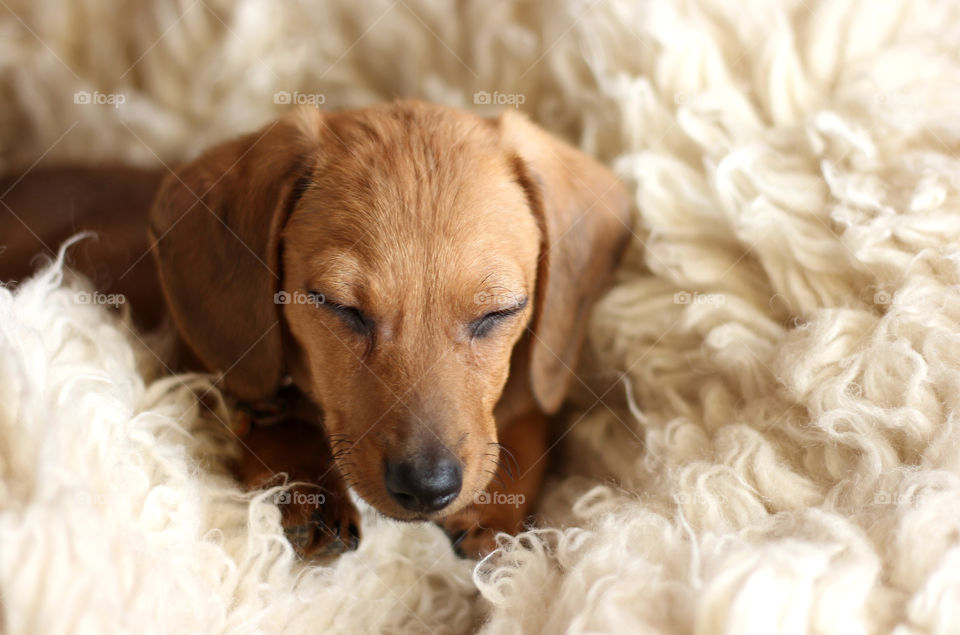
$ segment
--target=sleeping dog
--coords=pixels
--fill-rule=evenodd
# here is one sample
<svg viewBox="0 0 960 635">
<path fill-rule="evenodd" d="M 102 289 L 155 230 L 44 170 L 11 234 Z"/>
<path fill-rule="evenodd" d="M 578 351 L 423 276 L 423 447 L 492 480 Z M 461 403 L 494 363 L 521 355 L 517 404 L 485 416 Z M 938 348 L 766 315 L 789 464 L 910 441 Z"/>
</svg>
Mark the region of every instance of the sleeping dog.
<svg viewBox="0 0 960 635">
<path fill-rule="evenodd" d="M 292 492 L 322 491 L 323 497 L 293 496 L 282 501 L 283 525 L 293 546 L 306 557 L 355 547 L 360 535 L 358 514 L 347 494 L 348 486 L 380 512 L 395 519 L 436 521 L 446 529 L 462 552 L 475 558 L 494 549 L 496 533 L 520 530 L 538 494 L 547 462 L 547 417 L 558 410 L 572 381 L 591 307 L 607 285 L 629 233 L 630 203 L 623 186 L 600 164 L 511 111 L 493 119 L 413 100 L 377 107 L 328 113 L 302 106 L 260 130 L 218 145 L 172 172 L 112 168 L 35 171 L 0 182 L 0 240 L 10 248 L 0 258 L 2 280 L 23 278 L 30 254 L 85 228 L 100 233 L 100 243 L 81 252 L 77 267 L 109 291 L 125 293 L 140 324 L 155 325 L 161 312 L 169 314 L 181 338 L 183 366 L 219 373 L 221 388 L 256 419 L 264 412 L 282 413 L 274 425 L 253 425 L 243 436 L 243 455 L 234 468 L 247 487 L 261 487 L 281 472 L 297 482 Z"/>
</svg>

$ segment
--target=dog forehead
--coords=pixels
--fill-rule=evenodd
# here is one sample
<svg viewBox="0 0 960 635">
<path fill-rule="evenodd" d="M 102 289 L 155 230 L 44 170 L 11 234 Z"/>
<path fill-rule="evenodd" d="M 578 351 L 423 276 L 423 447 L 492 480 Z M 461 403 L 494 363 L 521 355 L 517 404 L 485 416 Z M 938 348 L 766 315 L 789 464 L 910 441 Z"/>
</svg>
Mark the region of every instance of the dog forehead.
<svg viewBox="0 0 960 635">
<path fill-rule="evenodd" d="M 488 130 L 482 134 L 475 127 L 451 126 L 429 130 L 415 126 L 403 136 L 396 125 L 374 133 L 361 126 L 362 135 L 354 127 L 333 132 L 343 141 L 336 152 L 324 157 L 306 180 L 306 188 L 287 222 L 286 240 L 310 246 L 349 246 L 372 258 L 385 250 L 398 254 L 412 249 L 436 251 L 450 245 L 460 245 L 465 252 L 475 248 L 495 251 L 517 247 L 517 243 L 539 238 L 536 223 L 524 188 L 520 185 L 512 155 L 492 139 Z"/>
<path fill-rule="evenodd" d="M 364 225 L 348 221 L 349 214 L 339 215 L 338 221 L 327 226 L 319 222 L 311 240 L 308 232 L 294 231 L 297 241 L 296 248 L 284 250 L 288 274 L 296 272 L 305 284 L 332 294 L 338 301 L 386 310 L 411 305 L 411 314 L 416 313 L 416 305 L 439 301 L 461 304 L 492 290 L 522 296 L 535 281 L 539 244 L 539 233 L 534 217 L 528 209 L 511 210 L 495 204 L 469 212 L 470 205 L 464 208 L 457 222 L 430 225 L 432 221 L 398 224 L 382 221 Z M 484 202 L 497 202 L 496 196 Z"/>
<path fill-rule="evenodd" d="M 431 226 L 427 223 L 418 227 L 407 225 L 401 228 L 384 222 L 350 230 L 343 226 L 333 226 L 314 232 L 312 241 L 308 232 L 293 232 L 297 243 L 283 252 L 288 260 L 300 260 L 293 267 L 310 278 L 324 281 L 323 287 L 333 290 L 339 288 L 392 290 L 396 292 L 409 286 L 451 287 L 476 286 L 492 279 L 501 284 L 508 279 L 514 287 L 522 290 L 525 280 L 534 278 L 539 250 L 539 235 L 533 216 L 510 219 L 511 215 L 475 214 L 457 224 Z"/>
<path fill-rule="evenodd" d="M 361 112 L 329 120 L 328 140 L 317 150 L 316 165 L 284 231 L 285 254 L 307 257 L 305 273 L 353 280 L 352 286 L 383 286 L 416 284 L 441 271 L 446 284 L 459 280 L 464 283 L 478 272 L 510 271 L 513 277 L 532 277 L 540 242 L 539 230 L 524 189 L 519 183 L 514 156 L 505 148 L 494 125 L 478 117 L 447 109 L 409 105 Z"/>
</svg>

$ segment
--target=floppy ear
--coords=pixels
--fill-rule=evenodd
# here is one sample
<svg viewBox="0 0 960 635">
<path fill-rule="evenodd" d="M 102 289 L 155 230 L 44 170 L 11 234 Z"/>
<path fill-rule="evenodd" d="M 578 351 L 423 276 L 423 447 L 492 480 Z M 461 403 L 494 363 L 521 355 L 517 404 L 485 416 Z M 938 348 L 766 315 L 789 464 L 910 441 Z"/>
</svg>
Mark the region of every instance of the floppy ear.
<svg viewBox="0 0 960 635">
<path fill-rule="evenodd" d="M 542 410 L 549 414 L 559 409 L 574 374 L 591 307 L 606 287 L 630 234 L 630 200 L 624 187 L 609 170 L 593 159 L 531 123 L 521 114 L 508 111 L 501 116 L 500 123 L 504 140 L 512 145 L 517 156 L 518 180 L 524 188 L 541 228 L 542 236 L 530 357 L 530 378 L 535 399 Z"/>
<path fill-rule="evenodd" d="M 274 295 L 280 289 L 279 236 L 312 164 L 310 160 L 319 145 L 321 113 L 314 108 L 300 108 L 255 133 L 215 146 L 167 177 L 161 185 L 151 211 L 149 233 L 163 291 L 177 327 L 190 349 L 210 371 L 225 373 L 225 387 L 242 400 L 258 400 L 274 394 L 285 374 L 280 318 Z"/>
</svg>

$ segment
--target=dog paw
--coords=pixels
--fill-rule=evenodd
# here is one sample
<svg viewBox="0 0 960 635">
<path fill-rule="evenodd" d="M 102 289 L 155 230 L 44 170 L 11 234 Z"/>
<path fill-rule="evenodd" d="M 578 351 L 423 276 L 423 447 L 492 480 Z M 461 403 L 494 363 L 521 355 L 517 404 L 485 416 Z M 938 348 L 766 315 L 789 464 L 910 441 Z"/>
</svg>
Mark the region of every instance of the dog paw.
<svg viewBox="0 0 960 635">
<path fill-rule="evenodd" d="M 496 535 L 504 530 L 482 524 L 479 512 L 471 506 L 437 523 L 450 539 L 454 552 L 461 557 L 472 559 L 481 559 L 497 548 Z"/>
<path fill-rule="evenodd" d="M 336 496 L 320 493 L 316 488 L 293 486 L 278 495 L 278 504 L 281 509 L 283 530 L 288 540 L 300 557 L 306 559 L 329 557 L 357 549 L 361 538 L 359 512 L 347 496 Z"/>
</svg>

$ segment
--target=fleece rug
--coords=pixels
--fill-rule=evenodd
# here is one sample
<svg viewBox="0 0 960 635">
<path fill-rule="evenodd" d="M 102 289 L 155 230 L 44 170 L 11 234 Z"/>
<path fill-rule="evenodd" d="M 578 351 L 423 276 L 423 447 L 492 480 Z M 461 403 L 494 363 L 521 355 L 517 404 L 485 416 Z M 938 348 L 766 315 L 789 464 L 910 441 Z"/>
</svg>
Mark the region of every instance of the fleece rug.
<svg viewBox="0 0 960 635">
<path fill-rule="evenodd" d="M 237 0 L 0 0 L 0 169 L 25 168 L 37 161 L 176 163 L 214 142 L 264 124 L 295 102 L 335 109 L 412 96 L 485 112 L 515 107 L 613 167 L 636 196 L 635 236 L 619 276 L 593 317 L 582 383 L 558 424 L 563 430 L 536 529 L 501 541 L 499 550 L 478 564 L 455 558 L 438 528 L 387 521 L 366 510 L 361 549 L 324 566 L 300 564 L 283 539 L 271 494 L 243 495 L 219 467 L 232 446 L 218 419 L 230 416 L 220 405 L 207 415 L 195 404 L 210 378 L 169 375 L 121 315 L 85 299 L 92 290 L 57 262 L 17 289 L 0 289 L 0 630 L 9 633 L 339 632 L 442 633 L 947 633 L 960 631 L 960 72 L 960 3 L 922 0 L 701 0 L 524 2 L 412 0 Z"/>
</svg>

